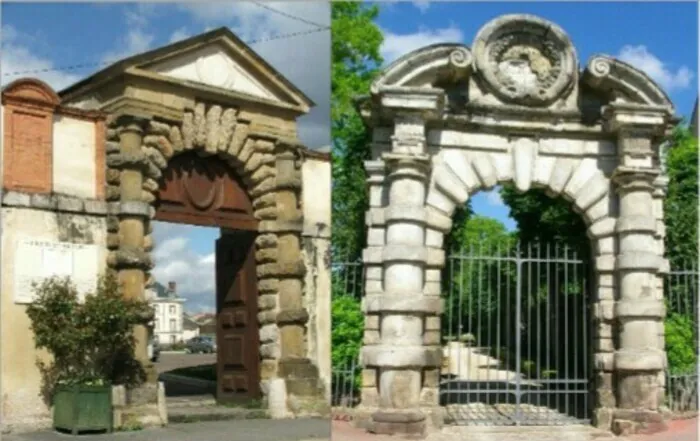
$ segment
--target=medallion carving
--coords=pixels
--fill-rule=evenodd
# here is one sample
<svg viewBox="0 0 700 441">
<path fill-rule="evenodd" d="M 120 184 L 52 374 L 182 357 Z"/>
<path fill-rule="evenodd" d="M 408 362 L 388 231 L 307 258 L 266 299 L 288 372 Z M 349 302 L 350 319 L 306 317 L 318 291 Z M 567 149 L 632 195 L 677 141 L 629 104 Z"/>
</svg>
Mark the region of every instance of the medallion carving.
<svg viewBox="0 0 700 441">
<path fill-rule="evenodd" d="M 526 105 L 546 105 L 560 97 L 571 87 L 577 75 L 577 62 L 575 52 L 567 36 L 555 25 L 533 16 L 522 15 L 515 18 L 505 17 L 487 24 L 478 34 L 474 46 L 474 53 L 478 69 L 487 86 L 501 99 L 510 103 Z"/>
</svg>

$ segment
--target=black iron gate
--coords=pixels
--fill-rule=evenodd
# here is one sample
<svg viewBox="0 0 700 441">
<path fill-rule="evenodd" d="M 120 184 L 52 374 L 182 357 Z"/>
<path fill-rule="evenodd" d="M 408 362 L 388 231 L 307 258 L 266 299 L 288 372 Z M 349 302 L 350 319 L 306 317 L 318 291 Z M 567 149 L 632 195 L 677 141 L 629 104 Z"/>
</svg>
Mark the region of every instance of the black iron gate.
<svg viewBox="0 0 700 441">
<path fill-rule="evenodd" d="M 485 243 L 482 239 L 479 245 L 449 256 L 443 279 L 446 306 L 443 318 L 444 354 L 441 387 L 441 404 L 446 407 L 448 420 L 454 424 L 523 425 L 551 425 L 589 422 L 591 405 L 589 383 L 591 368 L 590 341 L 590 315 L 587 286 L 588 260 L 564 246 L 535 244 L 524 246 L 514 242 Z"/>
</svg>

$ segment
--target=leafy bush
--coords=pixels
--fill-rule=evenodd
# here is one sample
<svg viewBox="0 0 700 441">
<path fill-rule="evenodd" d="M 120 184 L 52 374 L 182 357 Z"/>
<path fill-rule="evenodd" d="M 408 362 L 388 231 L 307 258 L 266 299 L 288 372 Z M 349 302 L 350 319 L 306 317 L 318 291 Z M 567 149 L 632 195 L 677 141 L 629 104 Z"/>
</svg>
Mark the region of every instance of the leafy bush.
<svg viewBox="0 0 700 441">
<path fill-rule="evenodd" d="M 364 315 L 361 309 L 360 301 L 350 296 L 342 295 L 334 298 L 332 302 L 332 360 L 333 366 L 342 367 L 351 363 L 357 360 L 362 343 L 364 328 Z"/>
<path fill-rule="evenodd" d="M 697 371 L 697 338 L 693 321 L 691 317 L 675 313 L 669 313 L 665 322 L 665 336 L 669 370 L 671 374 L 688 373 L 693 373 Z"/>
<path fill-rule="evenodd" d="M 152 310 L 147 302 L 123 298 L 115 277 L 110 276 L 100 279 L 95 293 L 88 294 L 83 302 L 80 301 L 76 287 L 68 278 L 52 278 L 34 285 L 35 302 L 27 306 L 26 312 L 30 320 L 36 347 L 48 351 L 52 358 L 51 362 L 38 362 L 44 381 L 43 388 L 44 398 L 50 401 L 57 384 L 101 385 L 112 384 L 137 385 L 145 380 L 145 369 L 135 357 L 134 351 L 135 341 L 133 331 L 134 325 L 147 325 L 152 319 Z"/>
</svg>

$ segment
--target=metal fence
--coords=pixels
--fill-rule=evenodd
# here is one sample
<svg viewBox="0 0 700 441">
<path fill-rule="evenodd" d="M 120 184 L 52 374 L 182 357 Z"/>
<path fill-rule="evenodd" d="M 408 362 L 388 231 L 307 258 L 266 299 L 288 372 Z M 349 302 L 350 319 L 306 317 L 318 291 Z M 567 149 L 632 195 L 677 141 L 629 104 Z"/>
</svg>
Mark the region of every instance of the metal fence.
<svg viewBox="0 0 700 441">
<path fill-rule="evenodd" d="M 443 278 L 446 309 L 442 322 L 447 364 L 442 368 L 441 403 L 446 407 L 448 418 L 454 424 L 561 424 L 588 422 L 592 404 L 590 392 L 590 314 L 588 298 L 588 262 L 564 246 L 550 245 L 534 245 L 520 246 L 514 243 L 482 244 L 448 256 Z M 697 411 L 698 394 L 697 355 L 698 317 L 698 273 L 697 261 L 672 269 L 666 280 L 665 295 L 667 303 L 666 333 L 669 367 L 666 377 L 667 405 L 674 412 Z M 332 401 L 334 406 L 351 407 L 360 403 L 361 367 L 357 355 L 333 360 Z M 364 271 L 361 261 L 337 261 L 332 264 L 333 297 L 344 296 L 360 301 L 363 293 Z"/>
<path fill-rule="evenodd" d="M 667 316 L 665 324 L 668 370 L 666 376 L 666 394 L 667 406 L 674 412 L 690 412 L 698 410 L 698 365 L 697 361 L 698 323 L 698 271 L 697 262 L 687 262 L 678 265 L 670 271 L 666 279 L 665 288 L 665 295 L 667 306 Z"/>
<path fill-rule="evenodd" d="M 551 244 L 522 244 L 511 241 L 490 242 L 481 240 L 478 244 L 449 256 L 444 291 L 446 302 L 446 310 L 443 317 L 443 334 L 448 342 L 442 371 L 441 404 L 446 406 L 448 418 L 454 424 L 521 425 L 553 425 L 589 422 L 590 339 L 588 288 L 588 257 L 582 258 L 566 246 Z"/>
</svg>

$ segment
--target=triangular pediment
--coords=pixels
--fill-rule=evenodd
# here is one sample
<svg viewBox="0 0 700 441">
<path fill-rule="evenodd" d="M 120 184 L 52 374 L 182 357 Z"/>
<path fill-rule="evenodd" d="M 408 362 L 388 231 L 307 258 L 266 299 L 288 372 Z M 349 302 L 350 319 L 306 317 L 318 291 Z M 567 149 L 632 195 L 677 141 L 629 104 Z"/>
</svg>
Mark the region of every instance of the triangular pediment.
<svg viewBox="0 0 700 441">
<path fill-rule="evenodd" d="M 196 87 L 200 86 L 212 90 L 218 89 L 225 93 L 233 93 L 240 96 L 249 96 L 254 99 L 297 109 L 305 114 L 314 104 L 305 94 L 289 81 L 227 28 L 220 28 L 215 30 L 122 60 L 79 82 L 62 91 L 60 95 L 64 100 L 77 101 L 79 96 L 87 95 L 89 90 L 104 82 L 114 80 L 124 73 L 147 75 L 150 78 L 181 82 L 187 86 Z"/>
<path fill-rule="evenodd" d="M 265 99 L 283 102 L 288 99 L 282 91 L 270 84 L 263 72 L 246 66 L 247 62 L 232 54 L 232 50 L 220 42 L 213 42 L 207 45 L 174 56 L 147 66 L 138 66 L 146 70 L 173 78 L 202 84 L 214 87 L 246 94 Z"/>
</svg>

